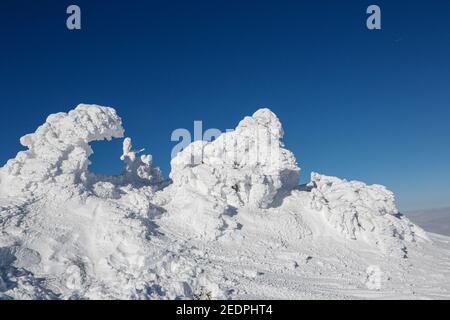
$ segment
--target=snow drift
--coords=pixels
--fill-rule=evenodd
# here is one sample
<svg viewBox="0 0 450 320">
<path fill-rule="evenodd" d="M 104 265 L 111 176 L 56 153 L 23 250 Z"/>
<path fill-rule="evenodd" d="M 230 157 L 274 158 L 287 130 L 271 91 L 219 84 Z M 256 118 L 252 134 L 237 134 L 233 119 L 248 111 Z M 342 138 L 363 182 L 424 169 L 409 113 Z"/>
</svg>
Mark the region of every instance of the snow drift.
<svg viewBox="0 0 450 320">
<path fill-rule="evenodd" d="M 358 181 L 348 181 L 313 173 L 311 177 L 311 204 L 311 208 L 324 214 L 328 222 L 344 236 L 355 240 L 360 238 L 380 247 L 384 251 L 400 250 L 407 253 L 406 243 L 428 238 L 425 232 L 413 224 L 406 218 L 400 215 L 395 205 L 394 194 L 381 185 L 367 185 Z"/>
<path fill-rule="evenodd" d="M 0 170 L 0 298 L 72 298 L 129 299 L 222 298 L 237 295 L 244 279 L 257 277 L 253 272 L 241 274 L 232 279 L 226 273 L 236 272 L 234 266 L 223 270 L 237 249 L 243 257 L 260 257 L 252 260 L 255 265 L 277 253 L 291 250 L 285 255 L 298 257 L 287 264 L 295 269 L 311 260 L 312 256 L 332 256 L 348 247 L 352 249 L 347 254 L 355 257 L 365 252 L 374 251 L 379 258 L 408 259 L 408 249 L 428 240 L 426 233 L 397 212 L 393 194 L 384 187 L 313 174 L 307 188 L 299 187 L 300 169 L 293 154 L 285 148 L 282 140 L 284 132 L 279 119 L 268 109 L 261 109 L 241 121 L 235 130 L 223 134 L 213 142 L 195 141 L 172 160 L 171 180 L 164 179 L 159 169 L 154 167 L 151 155 L 141 155 L 132 149 L 131 138 L 125 138 L 121 159 L 125 162 L 123 174 L 114 178 L 89 173 L 89 156 L 93 153 L 88 142 L 123 137 L 122 121 L 113 109 L 94 105 L 80 105 L 71 112 L 51 115 L 35 133 L 22 137 L 21 142 L 28 150 L 20 152 Z M 271 272 L 281 276 L 281 271 L 271 262 L 264 262 Z M 242 291 L 253 290 L 252 281 Z M 329 252 L 330 241 L 335 248 Z M 359 263 L 351 268 L 363 268 Z"/>
</svg>

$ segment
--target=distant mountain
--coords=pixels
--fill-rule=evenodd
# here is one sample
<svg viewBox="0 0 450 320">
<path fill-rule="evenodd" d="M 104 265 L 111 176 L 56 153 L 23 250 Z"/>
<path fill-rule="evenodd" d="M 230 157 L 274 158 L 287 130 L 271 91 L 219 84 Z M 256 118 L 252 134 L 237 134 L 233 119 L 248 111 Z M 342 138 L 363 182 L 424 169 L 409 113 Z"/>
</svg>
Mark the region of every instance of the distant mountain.
<svg viewBox="0 0 450 320">
<path fill-rule="evenodd" d="M 450 207 L 446 207 L 448 208 L 444 208 L 425 210 L 421 210 L 408 212 L 404 214 L 417 224 L 427 231 L 444 235 L 450 235 Z"/>
</svg>

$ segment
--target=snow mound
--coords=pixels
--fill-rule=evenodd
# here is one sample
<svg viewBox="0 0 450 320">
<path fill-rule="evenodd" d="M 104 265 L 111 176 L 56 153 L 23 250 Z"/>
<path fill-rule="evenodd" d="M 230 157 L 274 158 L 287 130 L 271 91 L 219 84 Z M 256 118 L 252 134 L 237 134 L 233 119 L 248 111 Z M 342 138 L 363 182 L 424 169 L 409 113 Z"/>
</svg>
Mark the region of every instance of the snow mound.
<svg viewBox="0 0 450 320">
<path fill-rule="evenodd" d="M 132 142 L 131 138 L 125 138 L 123 144 L 123 153 L 120 159 L 124 161 L 125 165 L 122 183 L 138 184 L 142 185 L 149 184 L 157 184 L 163 182 L 164 179 L 160 170 L 158 167 L 152 167 L 152 161 L 153 159 L 151 155 L 142 155 L 138 158 L 137 154 L 140 153 L 132 150 Z"/>
<path fill-rule="evenodd" d="M 289 151 L 283 148 L 282 138 L 284 133 L 280 122 L 274 113 L 268 109 L 260 109 L 251 116 L 243 119 L 235 130 L 224 133 L 212 142 L 196 141 L 192 143 L 171 160 L 172 170 L 170 176 L 173 182 L 170 188 L 170 215 L 166 218 L 181 221 L 189 227 L 195 237 L 214 239 L 221 235 L 224 230 L 237 228 L 237 224 L 228 218 L 240 207 L 247 206 L 257 209 L 271 207 L 274 203 L 277 196 L 298 185 L 300 170 L 297 165 L 294 155 Z M 193 199 L 202 199 L 194 202 Z"/>
<path fill-rule="evenodd" d="M 414 242 L 420 240 L 427 239 L 425 232 L 413 224 L 405 217 L 400 215 L 395 205 L 395 198 L 393 193 L 381 185 L 370 185 L 357 181 L 348 181 L 333 177 L 311 173 L 311 209 L 322 212 L 331 226 L 340 232 L 344 237 L 355 240 L 360 238 L 381 247 L 383 251 L 400 250 L 406 252 L 405 242 Z"/>
<path fill-rule="evenodd" d="M 188 189 L 205 196 L 210 196 L 224 200 L 227 204 L 237 207 L 248 205 L 260 208 L 270 207 L 273 203 L 274 199 L 281 190 L 289 190 L 298 185 L 300 170 L 297 165 L 294 155 L 289 151 L 283 148 L 282 138 L 284 133 L 280 122 L 274 113 L 267 109 L 260 109 L 251 116 L 242 120 L 234 131 L 224 133 L 212 142 L 197 141 L 191 144 L 171 161 L 172 170 L 170 175 L 175 186 Z"/>
</svg>

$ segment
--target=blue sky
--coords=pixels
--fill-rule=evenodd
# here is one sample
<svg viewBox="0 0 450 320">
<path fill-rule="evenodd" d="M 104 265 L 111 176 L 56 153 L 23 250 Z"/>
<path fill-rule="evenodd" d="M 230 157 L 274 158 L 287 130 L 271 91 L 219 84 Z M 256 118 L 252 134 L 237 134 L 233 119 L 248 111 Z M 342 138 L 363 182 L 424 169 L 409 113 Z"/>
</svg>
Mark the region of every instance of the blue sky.
<svg viewBox="0 0 450 320">
<path fill-rule="evenodd" d="M 194 120 L 202 120 L 205 128 L 233 129 L 240 119 L 263 106 L 270 107 L 281 119 L 286 132 L 285 143 L 295 154 L 302 169 L 302 181 L 307 182 L 311 171 L 386 185 L 396 193 L 400 210 L 450 206 L 450 1 L 268 1 L 262 0 L 228 1 L 37 1 L 3 0 L 0 4 L 0 128 L 1 136 L 0 163 L 4 163 L 21 149 L 19 137 L 36 129 L 50 113 L 69 110 L 80 102 L 114 106 L 123 119 L 127 135 L 132 137 L 137 148 L 146 148 L 168 176 L 171 150 L 176 143 L 169 140 L 175 128 L 188 128 L 192 133 Z M 104 173 L 120 173 L 121 142 L 95 143 L 92 170 Z M 377 3 L 382 9 L 382 31 L 369 31 L 366 27 L 366 7 Z M 66 7 L 71 4 L 80 5 L 82 13 L 82 31 L 66 30 Z"/>
</svg>

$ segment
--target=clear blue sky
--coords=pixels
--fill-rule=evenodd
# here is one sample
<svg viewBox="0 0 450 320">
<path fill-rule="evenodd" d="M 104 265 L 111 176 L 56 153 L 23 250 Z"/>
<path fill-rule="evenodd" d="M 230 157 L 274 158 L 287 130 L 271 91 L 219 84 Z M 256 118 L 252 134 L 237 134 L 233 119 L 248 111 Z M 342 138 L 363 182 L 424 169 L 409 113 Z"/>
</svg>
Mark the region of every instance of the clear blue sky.
<svg viewBox="0 0 450 320">
<path fill-rule="evenodd" d="M 270 107 L 279 117 L 284 125 L 286 146 L 294 152 L 303 171 L 302 181 L 307 182 L 311 171 L 386 185 L 397 194 L 399 207 L 403 210 L 450 206 L 450 2 L 446 0 L 424 1 L 272 1 L 259 0 L 157 1 L 37 1 L 1 0 L 0 5 L 0 131 L 1 135 L 0 164 L 4 163 L 20 150 L 19 137 L 36 129 L 51 112 L 66 111 L 81 102 L 114 106 L 123 118 L 127 135 L 133 137 L 136 147 L 145 147 L 168 175 L 171 149 L 176 143 L 170 141 L 171 132 L 176 128 L 193 129 L 193 120 L 203 120 L 205 128 L 232 129 L 241 118 L 264 106 Z M 120 170 L 120 142 L 94 144 L 93 171 L 117 174 Z M 365 28 L 366 7 L 377 3 L 382 9 L 382 31 L 370 31 Z M 66 6 L 78 4 L 82 11 L 82 31 L 66 30 Z"/>
</svg>

